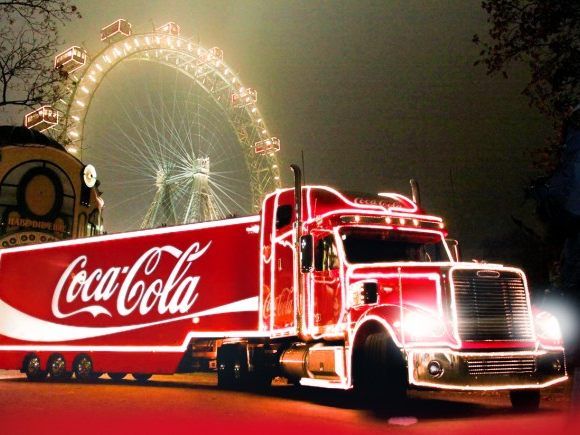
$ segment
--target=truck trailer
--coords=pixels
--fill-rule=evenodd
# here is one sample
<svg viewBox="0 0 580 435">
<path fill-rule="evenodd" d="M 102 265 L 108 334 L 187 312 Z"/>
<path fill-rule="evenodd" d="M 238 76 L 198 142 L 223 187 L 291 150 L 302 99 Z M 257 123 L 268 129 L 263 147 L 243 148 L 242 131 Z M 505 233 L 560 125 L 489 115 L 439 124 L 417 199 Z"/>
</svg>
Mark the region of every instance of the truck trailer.
<svg viewBox="0 0 580 435">
<path fill-rule="evenodd" d="M 19 369 L 31 380 L 76 378 L 87 382 L 107 372 L 112 379 L 121 379 L 130 372 L 137 381 L 146 381 L 153 374 L 169 374 L 216 368 L 220 388 L 267 387 L 277 375 L 297 385 L 359 391 L 376 400 L 401 399 L 409 388 L 464 390 L 508 390 L 514 407 L 538 408 L 541 389 L 566 381 L 565 356 L 557 320 L 553 316 L 532 306 L 524 272 L 518 268 L 486 263 L 461 262 L 449 241 L 443 219 L 426 213 L 417 202 L 397 193 L 364 194 L 340 192 L 327 186 L 302 186 L 296 166 L 296 186 L 267 194 L 259 215 L 12 248 L 0 251 L 0 369 Z"/>
</svg>

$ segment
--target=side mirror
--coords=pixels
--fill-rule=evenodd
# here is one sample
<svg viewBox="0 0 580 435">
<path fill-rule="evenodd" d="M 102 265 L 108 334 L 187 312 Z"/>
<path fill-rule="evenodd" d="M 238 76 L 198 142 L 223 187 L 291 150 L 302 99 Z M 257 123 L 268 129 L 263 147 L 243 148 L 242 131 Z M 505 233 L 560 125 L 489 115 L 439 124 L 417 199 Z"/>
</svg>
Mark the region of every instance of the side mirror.
<svg viewBox="0 0 580 435">
<path fill-rule="evenodd" d="M 446 243 L 450 248 L 452 257 L 454 261 L 459 262 L 460 260 L 460 251 L 459 242 L 455 239 L 446 239 Z"/>
<path fill-rule="evenodd" d="M 313 239 L 312 235 L 306 235 L 301 237 L 300 241 L 301 261 L 301 272 L 306 273 L 311 272 L 313 268 Z"/>
</svg>

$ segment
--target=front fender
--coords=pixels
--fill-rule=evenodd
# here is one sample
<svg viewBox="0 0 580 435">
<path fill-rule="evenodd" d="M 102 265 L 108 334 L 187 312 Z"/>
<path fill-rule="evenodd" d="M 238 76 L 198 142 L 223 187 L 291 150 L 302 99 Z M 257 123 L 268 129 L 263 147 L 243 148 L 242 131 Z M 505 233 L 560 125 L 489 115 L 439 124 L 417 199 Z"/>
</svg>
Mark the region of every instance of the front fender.
<svg viewBox="0 0 580 435">
<path fill-rule="evenodd" d="M 373 307 L 364 313 L 357 321 L 353 330 L 351 342 L 355 342 L 357 335 L 363 326 L 368 325 L 373 322 L 383 327 L 397 346 L 401 348 L 403 347 L 403 342 L 400 329 L 395 326 L 400 320 L 400 315 L 401 311 L 399 306 L 388 304 L 381 304 Z"/>
<path fill-rule="evenodd" d="M 372 322 L 382 327 L 389 335 L 395 344 L 401 349 L 421 347 L 423 348 L 436 346 L 440 347 L 459 348 L 460 342 L 454 337 L 452 325 L 436 313 L 414 305 L 403 305 L 403 310 L 399 305 L 389 304 L 381 304 L 371 307 L 358 319 L 353 330 L 353 344 L 360 330 L 366 330 L 365 326 Z"/>
</svg>

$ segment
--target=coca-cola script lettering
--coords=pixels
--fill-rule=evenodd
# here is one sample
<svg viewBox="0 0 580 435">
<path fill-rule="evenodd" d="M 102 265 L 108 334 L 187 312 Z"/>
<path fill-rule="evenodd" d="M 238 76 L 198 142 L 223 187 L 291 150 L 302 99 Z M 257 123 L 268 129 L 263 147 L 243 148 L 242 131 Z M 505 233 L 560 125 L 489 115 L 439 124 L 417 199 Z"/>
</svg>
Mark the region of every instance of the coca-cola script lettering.
<svg viewBox="0 0 580 435">
<path fill-rule="evenodd" d="M 113 317 L 111 311 L 102 305 L 111 299 L 116 300 L 116 310 L 118 315 L 125 317 L 137 311 L 143 316 L 155 309 L 160 314 L 185 314 L 191 309 L 198 296 L 196 290 L 200 277 L 188 275 L 193 262 L 200 258 L 208 249 L 211 242 L 202 247 L 197 241 L 184 251 L 169 245 L 151 248 L 140 256 L 133 265 L 116 266 L 106 269 L 96 268 L 91 271 L 89 258 L 85 255 L 80 256 L 71 262 L 60 278 L 54 292 L 52 300 L 52 312 L 58 318 L 66 318 L 81 313 L 90 313 L 95 317 L 102 315 Z M 136 279 L 137 276 L 151 277 L 157 269 L 162 259 L 166 260 L 167 256 L 176 260 L 171 272 L 165 277 L 158 277 L 154 280 Z M 87 305 L 68 313 L 66 306 L 79 301 Z"/>
<path fill-rule="evenodd" d="M 378 199 L 368 198 L 362 198 L 358 197 L 354 199 L 355 204 L 368 205 L 375 205 L 383 207 L 387 209 L 395 207 L 400 207 L 402 204 L 393 200 Z"/>
</svg>

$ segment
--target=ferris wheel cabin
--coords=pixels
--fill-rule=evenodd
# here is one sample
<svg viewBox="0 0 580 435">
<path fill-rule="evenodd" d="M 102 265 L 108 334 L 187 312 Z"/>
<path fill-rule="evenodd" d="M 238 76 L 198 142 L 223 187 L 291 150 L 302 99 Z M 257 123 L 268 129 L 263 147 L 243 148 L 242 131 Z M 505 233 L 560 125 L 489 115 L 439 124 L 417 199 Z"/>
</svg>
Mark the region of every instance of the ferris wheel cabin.
<svg viewBox="0 0 580 435">
<path fill-rule="evenodd" d="M 277 137 L 273 137 L 255 143 L 254 149 L 256 154 L 261 154 L 272 153 L 276 152 L 280 150 L 280 141 Z"/>
<path fill-rule="evenodd" d="M 155 29 L 156 32 L 162 33 L 177 37 L 180 35 L 180 26 L 174 22 L 169 22 Z"/>
<path fill-rule="evenodd" d="M 216 62 L 216 64 L 223 61 L 224 55 L 223 50 L 218 47 L 213 47 L 204 52 L 198 52 L 198 56 L 197 65 L 201 66 L 210 62 Z"/>
<path fill-rule="evenodd" d="M 101 41 L 114 42 L 118 41 L 127 37 L 132 34 L 131 25 L 127 20 L 123 19 L 118 19 L 118 20 L 101 29 Z"/>
<path fill-rule="evenodd" d="M 81 68 L 86 64 L 87 56 L 87 52 L 82 48 L 77 46 L 73 46 L 57 55 L 54 60 L 54 68 L 56 69 L 70 74 L 71 73 Z"/>
<path fill-rule="evenodd" d="M 25 127 L 37 130 L 42 132 L 58 124 L 58 111 L 50 106 L 44 106 L 40 108 L 29 113 L 25 115 L 24 124 Z"/>
</svg>

